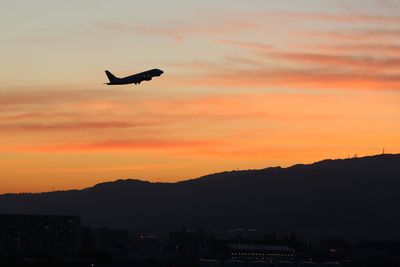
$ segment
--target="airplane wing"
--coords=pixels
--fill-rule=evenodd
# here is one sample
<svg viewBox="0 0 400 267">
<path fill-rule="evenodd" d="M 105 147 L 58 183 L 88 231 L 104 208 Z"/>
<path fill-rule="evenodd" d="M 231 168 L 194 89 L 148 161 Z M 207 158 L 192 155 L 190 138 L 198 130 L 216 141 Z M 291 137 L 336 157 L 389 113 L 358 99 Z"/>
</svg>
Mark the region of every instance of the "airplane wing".
<svg viewBox="0 0 400 267">
<path fill-rule="evenodd" d="M 146 72 L 141 73 L 137 74 L 131 76 L 130 79 L 131 77 L 131 82 L 135 84 L 139 84 L 143 81 L 148 81 L 152 80 L 153 76 L 150 74 Z"/>
</svg>

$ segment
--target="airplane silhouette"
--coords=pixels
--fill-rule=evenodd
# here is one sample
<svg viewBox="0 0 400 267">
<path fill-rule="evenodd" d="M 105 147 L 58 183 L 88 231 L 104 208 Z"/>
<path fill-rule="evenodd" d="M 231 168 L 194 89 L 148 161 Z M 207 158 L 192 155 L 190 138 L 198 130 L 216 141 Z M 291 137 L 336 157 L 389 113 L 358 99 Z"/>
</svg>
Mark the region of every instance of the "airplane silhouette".
<svg viewBox="0 0 400 267">
<path fill-rule="evenodd" d="M 110 71 L 106 70 L 105 72 L 110 82 L 104 84 L 111 85 L 116 85 L 135 84 L 139 84 L 143 81 L 148 81 L 152 80 L 153 77 L 157 77 L 164 73 L 162 70 L 158 69 L 153 69 L 122 78 L 119 78 L 113 75 Z"/>
</svg>

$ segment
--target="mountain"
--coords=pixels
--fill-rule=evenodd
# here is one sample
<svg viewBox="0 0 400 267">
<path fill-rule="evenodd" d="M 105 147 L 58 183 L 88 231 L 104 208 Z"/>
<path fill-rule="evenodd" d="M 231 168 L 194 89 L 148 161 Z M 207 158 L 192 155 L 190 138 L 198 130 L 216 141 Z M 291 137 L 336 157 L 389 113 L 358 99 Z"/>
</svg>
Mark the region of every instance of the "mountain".
<svg viewBox="0 0 400 267">
<path fill-rule="evenodd" d="M 191 180 L 174 183 L 153 183 L 136 180 L 120 180 L 113 182 L 103 183 L 82 190 L 78 190 L 31 194 L 12 194 L 0 195 L 0 213 L 25 214 L 61 214 L 81 216 L 84 224 L 91 225 L 143 230 L 166 229 L 176 229 L 182 226 L 217 231 L 221 231 L 233 227 L 256 227 L 266 231 L 277 231 L 304 232 L 316 237 L 329 236 L 352 238 L 365 238 L 383 240 L 400 240 L 400 234 L 400 155 L 386 155 L 338 160 L 326 160 L 308 165 L 297 165 L 286 168 L 275 167 L 258 170 L 233 171 L 214 174 Z"/>
</svg>

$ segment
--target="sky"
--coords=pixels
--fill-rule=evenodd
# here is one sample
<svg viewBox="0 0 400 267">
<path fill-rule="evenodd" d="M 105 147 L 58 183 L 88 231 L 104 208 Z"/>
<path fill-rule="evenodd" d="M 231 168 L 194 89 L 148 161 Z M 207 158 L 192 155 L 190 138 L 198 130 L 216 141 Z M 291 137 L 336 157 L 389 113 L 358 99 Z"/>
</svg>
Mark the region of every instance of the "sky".
<svg viewBox="0 0 400 267">
<path fill-rule="evenodd" d="M 263 168 L 313 162 L 327 158 L 342 158 L 380 154 L 383 148 L 389 153 L 400 153 L 400 0 L 336 0 L 332 1 L 308 0 L 128 1 L 78 0 L 62 1 L 3 1 L 0 11 L 0 49 L 1 53 L 0 94 L 0 193 L 17 192 L 39 192 L 90 187 L 96 183 L 124 178 L 134 178 L 156 182 L 173 182 L 227 170 Z M 121 77 L 152 68 L 160 68 L 165 72 L 162 76 L 136 86 L 107 86 L 106 69 Z"/>
</svg>

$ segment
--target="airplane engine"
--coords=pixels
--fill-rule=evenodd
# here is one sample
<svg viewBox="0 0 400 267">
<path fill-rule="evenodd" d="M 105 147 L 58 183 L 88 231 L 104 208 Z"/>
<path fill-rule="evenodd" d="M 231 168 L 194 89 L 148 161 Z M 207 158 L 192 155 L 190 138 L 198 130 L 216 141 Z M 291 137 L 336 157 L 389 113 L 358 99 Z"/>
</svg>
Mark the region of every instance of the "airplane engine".
<svg viewBox="0 0 400 267">
<path fill-rule="evenodd" d="M 148 81 L 152 80 L 152 77 L 145 77 L 145 80 Z"/>
</svg>

